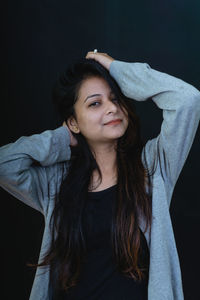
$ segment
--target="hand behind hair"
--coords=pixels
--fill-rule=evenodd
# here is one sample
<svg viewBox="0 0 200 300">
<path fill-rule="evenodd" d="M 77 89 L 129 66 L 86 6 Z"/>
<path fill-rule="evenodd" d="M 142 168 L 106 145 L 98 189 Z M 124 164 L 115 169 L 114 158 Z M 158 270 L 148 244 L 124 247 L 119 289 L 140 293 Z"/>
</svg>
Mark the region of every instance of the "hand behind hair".
<svg viewBox="0 0 200 300">
<path fill-rule="evenodd" d="M 67 125 L 65 121 L 64 121 L 62 125 L 62 126 L 66 127 L 66 128 L 68 131 L 70 135 L 70 145 L 72 146 L 76 146 L 78 144 L 77 139 L 76 139 Z"/>
<path fill-rule="evenodd" d="M 86 59 L 95 59 L 93 60 L 97 61 L 104 67 L 109 71 L 110 65 L 114 59 L 115 58 L 113 58 L 106 53 L 102 53 L 96 52 L 97 53 L 92 52 L 88 52 L 86 56 Z"/>
</svg>

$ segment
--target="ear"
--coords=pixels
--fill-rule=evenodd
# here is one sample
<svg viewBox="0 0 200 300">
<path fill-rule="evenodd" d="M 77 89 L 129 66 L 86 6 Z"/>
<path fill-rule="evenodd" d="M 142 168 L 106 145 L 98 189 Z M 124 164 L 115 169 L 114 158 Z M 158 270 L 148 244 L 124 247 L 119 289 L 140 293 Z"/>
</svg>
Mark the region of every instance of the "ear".
<svg viewBox="0 0 200 300">
<path fill-rule="evenodd" d="M 78 124 L 76 120 L 73 116 L 72 116 L 68 118 L 67 121 L 67 125 L 71 131 L 78 134 L 79 132 L 80 134 L 80 128 L 79 130 Z"/>
</svg>

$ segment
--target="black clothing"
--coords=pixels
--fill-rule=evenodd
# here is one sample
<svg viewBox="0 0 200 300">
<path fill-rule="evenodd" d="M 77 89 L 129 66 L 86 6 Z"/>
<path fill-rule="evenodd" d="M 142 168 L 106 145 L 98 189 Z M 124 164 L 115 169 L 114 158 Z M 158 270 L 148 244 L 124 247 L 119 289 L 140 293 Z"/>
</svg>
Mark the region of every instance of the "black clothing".
<svg viewBox="0 0 200 300">
<path fill-rule="evenodd" d="M 117 184 L 104 190 L 97 192 L 88 192 L 88 200 L 85 209 L 83 222 L 83 226 L 88 252 L 87 261 L 83 266 L 78 284 L 68 290 L 64 295 L 63 291 L 56 300 L 135 300 L 147 300 L 147 292 L 148 280 L 139 283 L 130 278 L 127 277 L 118 271 L 112 259 L 112 254 L 110 234 L 112 212 L 112 208 L 116 198 Z M 141 230 L 141 239 L 142 251 L 141 258 L 143 262 L 148 265 L 149 261 L 149 250 L 144 235 Z"/>
</svg>

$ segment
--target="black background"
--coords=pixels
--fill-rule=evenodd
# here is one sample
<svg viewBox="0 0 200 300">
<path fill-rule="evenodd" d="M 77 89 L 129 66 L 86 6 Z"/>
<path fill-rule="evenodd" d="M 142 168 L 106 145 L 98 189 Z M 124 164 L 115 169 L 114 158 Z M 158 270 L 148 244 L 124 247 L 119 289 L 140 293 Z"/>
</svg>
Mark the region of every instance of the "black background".
<svg viewBox="0 0 200 300">
<path fill-rule="evenodd" d="M 115 0 L 87 1 L 23 0 L 8 0 L 1 8 L 1 103 L 0 107 L 1 145 L 14 141 L 21 136 L 41 132 L 47 129 L 54 129 L 58 124 L 58 120 L 51 102 L 51 88 L 59 73 L 64 70 L 71 60 L 85 56 L 87 52 L 97 48 L 99 52 L 105 52 L 116 59 L 131 62 L 146 62 L 153 68 L 180 78 L 200 89 L 200 62 L 199 58 L 200 48 L 200 17 L 200 2 L 196 0 L 151 0 L 147 1 Z M 1 189 L 1 237 L 3 286 L 2 287 L 3 299 L 13 299 L 13 295 L 20 300 L 28 300 L 35 273 L 25 266 L 27 262 L 36 262 L 39 254 L 44 224 L 43 215 L 22 203 Z M 199 285 L 200 253 L 199 237 L 200 223 L 199 169 L 200 165 L 200 133 L 198 129 L 191 149 L 174 190 L 170 211 L 182 270 L 184 292 L 186 300 L 200 299 Z M 134 102 L 141 118 L 143 136 L 145 140 L 154 137 L 159 133 L 162 120 L 162 113 L 151 100 L 143 102 Z"/>
</svg>

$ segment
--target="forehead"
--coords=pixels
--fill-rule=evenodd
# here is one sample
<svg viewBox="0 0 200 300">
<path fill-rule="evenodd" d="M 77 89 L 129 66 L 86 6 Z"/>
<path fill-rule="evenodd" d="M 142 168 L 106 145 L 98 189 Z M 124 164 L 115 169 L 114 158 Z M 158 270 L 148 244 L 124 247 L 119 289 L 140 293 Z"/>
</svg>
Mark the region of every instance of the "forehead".
<svg viewBox="0 0 200 300">
<path fill-rule="evenodd" d="M 84 79 L 80 86 L 78 94 L 79 97 L 77 98 L 83 98 L 81 97 L 87 96 L 92 93 L 102 93 L 100 94 L 107 93 L 111 93 L 112 91 L 109 85 L 106 80 L 101 77 L 91 77 Z"/>
</svg>

